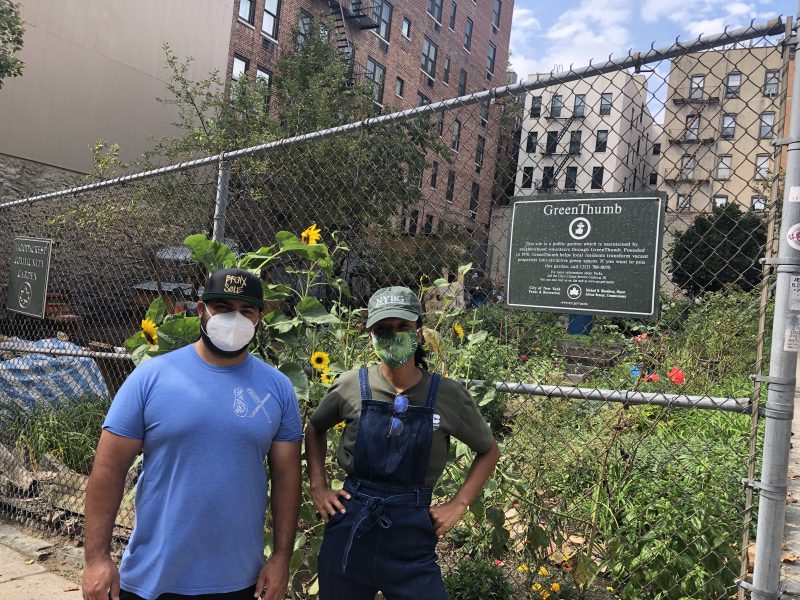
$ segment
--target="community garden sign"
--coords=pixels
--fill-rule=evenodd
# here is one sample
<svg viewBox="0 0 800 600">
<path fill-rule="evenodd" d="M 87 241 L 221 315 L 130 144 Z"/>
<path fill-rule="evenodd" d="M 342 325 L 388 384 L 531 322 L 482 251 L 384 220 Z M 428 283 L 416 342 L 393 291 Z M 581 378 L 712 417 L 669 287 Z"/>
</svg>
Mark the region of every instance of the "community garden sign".
<svg viewBox="0 0 800 600">
<path fill-rule="evenodd" d="M 8 310 L 40 318 L 44 318 L 49 272 L 52 240 L 18 237 L 13 240 L 13 245 L 7 303 Z"/>
<path fill-rule="evenodd" d="M 658 318 L 660 259 L 666 195 L 659 193 L 635 194 L 595 194 L 547 196 L 515 199 L 512 210 L 507 279 L 507 301 L 510 307 L 549 311 L 653 319 Z"/>
</svg>

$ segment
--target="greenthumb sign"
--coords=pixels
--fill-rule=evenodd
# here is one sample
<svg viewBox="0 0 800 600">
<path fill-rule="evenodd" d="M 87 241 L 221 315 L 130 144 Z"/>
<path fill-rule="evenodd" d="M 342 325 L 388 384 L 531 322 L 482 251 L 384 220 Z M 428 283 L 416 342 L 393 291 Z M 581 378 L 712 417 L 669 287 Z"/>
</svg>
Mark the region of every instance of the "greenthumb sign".
<svg viewBox="0 0 800 600">
<path fill-rule="evenodd" d="M 653 319 L 658 318 L 660 259 L 666 195 L 658 193 L 640 194 L 629 193 L 614 195 L 580 195 L 516 199 L 512 210 L 507 282 L 507 301 L 509 306 L 537 310 Z"/>
<path fill-rule="evenodd" d="M 19 237 L 14 239 L 13 245 L 7 305 L 8 310 L 40 318 L 44 318 L 49 272 L 52 240 Z"/>
</svg>

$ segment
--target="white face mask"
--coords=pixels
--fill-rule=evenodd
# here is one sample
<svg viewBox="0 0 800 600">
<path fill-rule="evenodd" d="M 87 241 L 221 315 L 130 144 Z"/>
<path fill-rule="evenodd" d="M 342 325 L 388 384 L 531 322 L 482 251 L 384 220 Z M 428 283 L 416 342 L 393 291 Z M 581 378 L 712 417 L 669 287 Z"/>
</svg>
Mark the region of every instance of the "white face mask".
<svg viewBox="0 0 800 600">
<path fill-rule="evenodd" d="M 228 352 L 236 352 L 248 345 L 255 335 L 255 325 L 246 317 L 235 310 L 227 313 L 211 314 L 205 326 L 206 334 L 211 341 L 218 349 Z"/>
</svg>

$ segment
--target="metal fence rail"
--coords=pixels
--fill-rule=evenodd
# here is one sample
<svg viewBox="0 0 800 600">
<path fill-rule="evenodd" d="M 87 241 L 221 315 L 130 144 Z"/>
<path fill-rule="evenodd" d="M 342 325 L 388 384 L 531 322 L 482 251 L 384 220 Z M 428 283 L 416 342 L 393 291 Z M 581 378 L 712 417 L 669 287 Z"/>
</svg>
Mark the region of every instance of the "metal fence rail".
<svg viewBox="0 0 800 600">
<path fill-rule="evenodd" d="M 778 583 L 772 571 L 752 577 L 747 553 L 756 539 L 752 520 L 759 506 L 751 491 L 760 467 L 764 424 L 786 417 L 788 409 L 772 395 L 777 381 L 763 374 L 793 360 L 793 350 L 763 351 L 786 308 L 785 265 L 793 264 L 785 246 L 788 202 L 780 202 L 793 175 L 787 125 L 787 88 L 795 43 L 791 23 L 778 19 L 721 33 L 490 89 L 471 81 L 464 96 L 430 103 L 420 83 L 416 108 L 396 110 L 371 82 L 329 81 L 342 95 L 341 106 L 320 108 L 310 84 L 300 93 L 277 80 L 267 103 L 256 85 L 208 89 L 223 101 L 209 111 L 216 130 L 206 139 L 189 130 L 179 143 L 161 148 L 171 165 L 157 168 L 142 160 L 139 172 L 93 181 L 0 204 L 0 232 L 54 240 L 46 312 L 42 320 L 6 310 L 7 288 L 0 294 L 0 515 L 81 539 L 84 489 L 103 417 L 116 390 L 144 354 L 157 354 L 182 343 L 174 323 L 193 319 L 208 265 L 195 260 L 188 237 L 199 234 L 230 248 L 229 260 L 243 260 L 271 286 L 266 319 L 254 351 L 286 372 L 304 373 L 298 392 L 306 418 L 338 373 L 374 360 L 362 323 L 367 297 L 379 287 L 401 283 L 419 292 L 423 303 L 429 366 L 468 383 L 504 454 L 487 490 L 439 547 L 443 570 L 456 590 L 476 561 L 487 562 L 515 598 L 711 599 L 744 597 L 736 579 L 772 594 Z M 518 199 L 560 198 L 579 193 L 628 195 L 659 192 L 667 197 L 660 274 L 660 315 L 652 321 L 603 316 L 590 322 L 554 313 L 514 310 L 506 304 L 511 209 Z M 301 538 L 292 563 L 292 598 L 314 596 L 315 556 L 323 531 L 305 494 Z M 435 494 L 444 499 L 464 480 L 472 454 L 458 442 Z M 117 550 L 126 542 L 133 521 L 134 467 L 115 528 Z M 313 243 L 317 225 L 325 252 L 278 251 L 287 240 Z M 760 504 L 769 507 L 769 528 L 782 527 L 779 492 Z M 13 274 L 11 242 L 0 245 L 2 282 Z M 316 350 L 329 354 L 333 370 L 317 373 L 308 360 Z M 775 493 L 786 465 L 765 458 Z M 145 317 L 154 319 L 160 346 L 141 334 Z M 779 569 L 779 560 L 765 553 L 761 569 Z M 759 519 L 759 548 L 773 544 Z M 786 446 L 782 430 L 775 448 Z"/>
</svg>

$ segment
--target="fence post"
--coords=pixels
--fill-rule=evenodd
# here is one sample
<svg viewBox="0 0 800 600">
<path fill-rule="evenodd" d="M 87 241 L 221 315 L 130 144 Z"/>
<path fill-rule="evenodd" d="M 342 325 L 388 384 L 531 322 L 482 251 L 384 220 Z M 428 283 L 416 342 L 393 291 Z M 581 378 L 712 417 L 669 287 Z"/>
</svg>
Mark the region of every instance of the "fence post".
<svg viewBox="0 0 800 600">
<path fill-rule="evenodd" d="M 224 239 L 225 237 L 226 213 L 229 189 L 229 181 L 231 165 L 230 160 L 225 159 L 223 154 L 221 154 L 219 163 L 216 193 L 215 208 L 213 220 L 213 226 L 212 239 L 221 243 L 225 243 Z"/>
<path fill-rule="evenodd" d="M 760 490 L 754 571 L 751 597 L 755 600 L 777 600 L 781 594 L 781 546 L 784 530 L 789 455 L 794 404 L 795 375 L 800 328 L 800 311 L 791 286 L 800 282 L 800 65 L 795 59 L 791 105 L 787 110 L 790 120 L 789 138 L 777 140 L 776 144 L 787 146 L 787 157 L 778 256 L 772 262 L 776 267 L 777 275 L 769 376 L 762 379 L 769 384 L 768 390 L 761 481 L 753 484 Z M 796 31 L 790 40 L 786 40 L 786 52 L 790 51 L 789 44 L 797 44 Z"/>
</svg>

